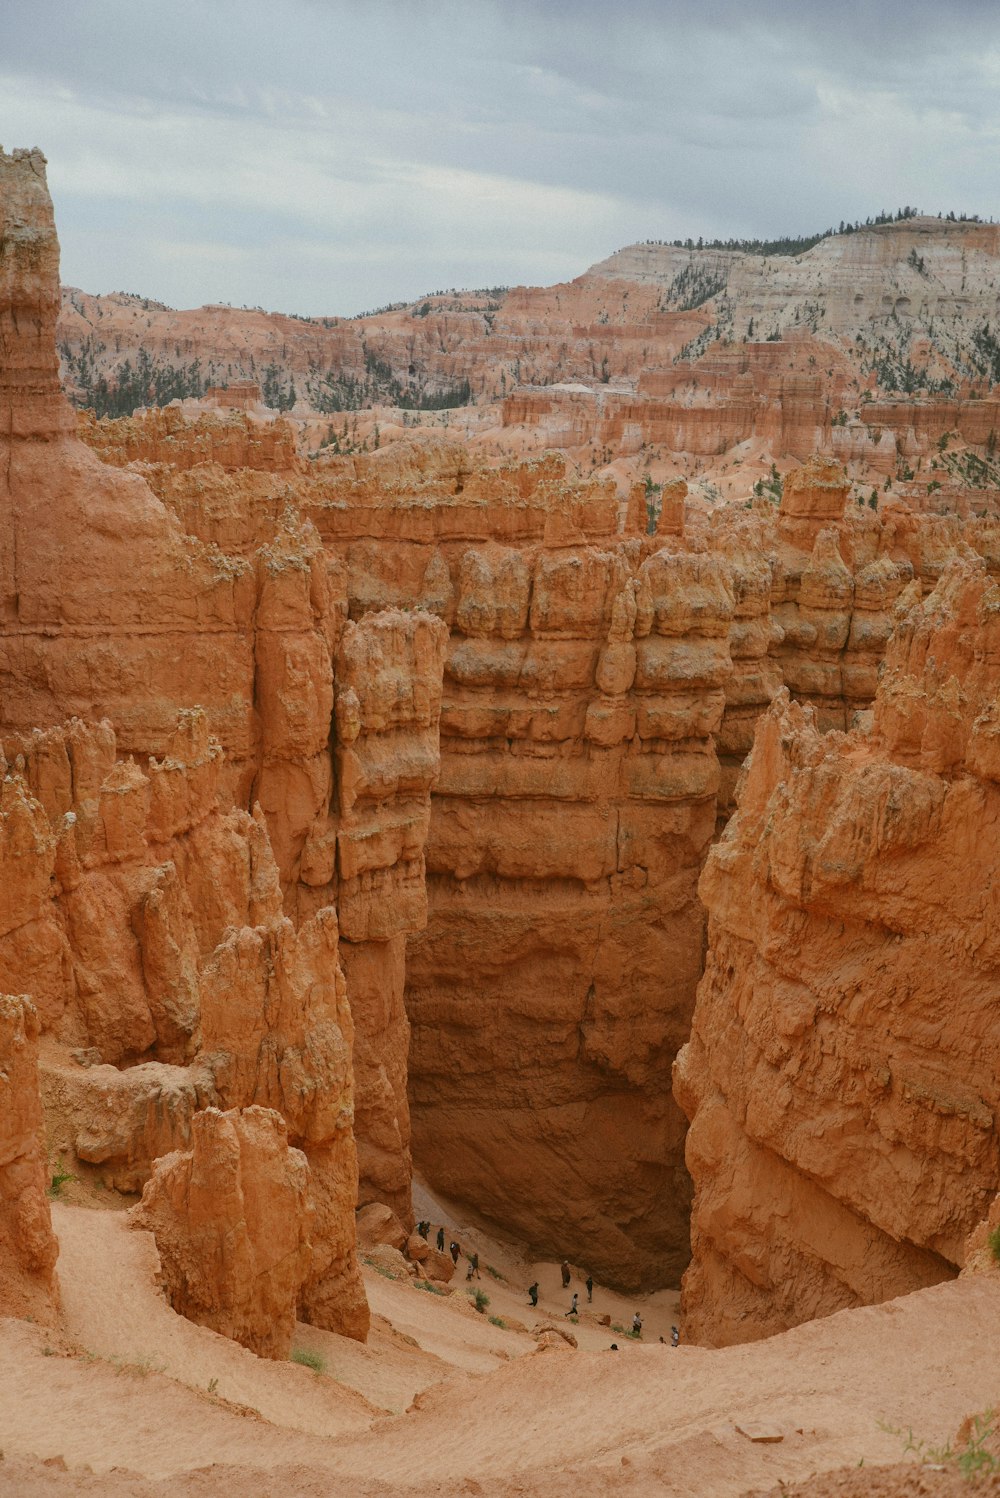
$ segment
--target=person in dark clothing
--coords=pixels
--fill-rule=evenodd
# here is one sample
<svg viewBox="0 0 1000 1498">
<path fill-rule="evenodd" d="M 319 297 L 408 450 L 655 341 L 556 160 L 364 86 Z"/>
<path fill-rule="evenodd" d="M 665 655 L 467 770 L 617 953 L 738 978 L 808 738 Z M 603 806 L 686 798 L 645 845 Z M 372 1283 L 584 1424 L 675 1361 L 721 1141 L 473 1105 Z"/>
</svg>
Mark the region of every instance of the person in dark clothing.
<svg viewBox="0 0 1000 1498">
<path fill-rule="evenodd" d="M 641 1338 L 642 1330 L 642 1319 L 641 1314 L 637 1311 L 634 1315 L 632 1323 L 632 1334 L 634 1337 Z"/>
<path fill-rule="evenodd" d="M 426 1240 L 428 1239 L 430 1223 L 427 1220 L 419 1222 L 418 1227 L 418 1234 Z"/>
<path fill-rule="evenodd" d="M 562 1284 L 564 1289 L 569 1287 L 571 1277 L 571 1273 L 569 1263 L 564 1260 L 561 1266 Z"/>
<path fill-rule="evenodd" d="M 475 1273 L 476 1277 L 481 1279 L 481 1275 L 479 1265 L 479 1258 L 478 1253 L 473 1253 L 470 1259 L 470 1269 Z"/>
<path fill-rule="evenodd" d="M 574 1293 L 572 1297 L 571 1308 L 564 1314 L 567 1316 L 577 1316 L 579 1312 L 578 1303 L 579 1298 L 578 1293 Z"/>
<path fill-rule="evenodd" d="M 443 1252 L 445 1248 L 445 1233 L 443 1227 L 439 1227 L 436 1238 L 436 1244 L 438 1252 Z"/>
<path fill-rule="evenodd" d="M 460 1245 L 454 1240 L 450 1243 L 449 1248 L 453 1261 L 456 1265 L 461 1252 Z"/>
<path fill-rule="evenodd" d="M 530 1300 L 530 1305 L 533 1307 L 537 1307 L 538 1299 L 538 1293 L 539 1287 L 537 1281 L 529 1287 L 528 1292 Z"/>
<path fill-rule="evenodd" d="M 592 1276 L 588 1274 L 588 1276 L 585 1282 L 587 1293 L 588 1304 L 592 1302 L 593 1281 Z"/>
<path fill-rule="evenodd" d="M 671 1340 L 670 1345 L 674 1347 L 679 1346 L 679 1328 L 675 1325 L 671 1325 Z"/>
</svg>

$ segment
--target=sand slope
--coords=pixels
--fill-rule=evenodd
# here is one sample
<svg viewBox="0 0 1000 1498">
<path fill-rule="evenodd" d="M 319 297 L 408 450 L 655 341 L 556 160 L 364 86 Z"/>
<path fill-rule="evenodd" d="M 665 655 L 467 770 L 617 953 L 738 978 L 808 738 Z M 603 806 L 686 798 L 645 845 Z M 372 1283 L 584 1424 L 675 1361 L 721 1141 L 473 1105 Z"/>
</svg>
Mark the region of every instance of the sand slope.
<svg viewBox="0 0 1000 1498">
<path fill-rule="evenodd" d="M 56 1206 L 65 1320 L 59 1335 L 20 1321 L 0 1324 L 0 1494 L 205 1495 L 357 1495 L 361 1498 L 472 1492 L 492 1495 L 693 1494 L 722 1498 L 840 1468 L 900 1461 L 909 1427 L 930 1443 L 950 1438 L 965 1415 L 995 1402 L 1000 1380 L 994 1351 L 1000 1338 L 1000 1282 L 973 1278 L 941 1285 L 881 1306 L 840 1314 L 757 1344 L 717 1350 L 622 1343 L 619 1351 L 536 1350 L 531 1336 L 491 1326 L 460 1294 L 451 1300 L 370 1274 L 376 1328 L 368 1348 L 302 1327 L 301 1340 L 321 1345 L 328 1373 L 264 1360 L 174 1315 L 159 1295 L 149 1239 L 128 1229 L 119 1214 Z M 516 1300 L 521 1290 L 510 1283 L 489 1288 Z M 757 1442 L 737 1428 L 782 1439 Z M 920 1476 L 927 1492 L 935 1491 L 933 1474 Z"/>
</svg>

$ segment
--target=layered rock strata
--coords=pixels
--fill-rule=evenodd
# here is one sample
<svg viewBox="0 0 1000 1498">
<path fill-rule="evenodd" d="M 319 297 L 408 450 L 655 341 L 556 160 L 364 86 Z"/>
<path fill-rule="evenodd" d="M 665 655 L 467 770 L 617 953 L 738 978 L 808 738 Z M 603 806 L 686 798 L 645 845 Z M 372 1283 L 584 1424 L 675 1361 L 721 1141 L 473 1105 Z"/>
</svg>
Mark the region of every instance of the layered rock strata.
<svg viewBox="0 0 1000 1498">
<path fill-rule="evenodd" d="M 242 1344 L 261 1356 L 282 1359 L 290 1355 L 298 1304 L 310 1272 L 312 1258 L 309 1174 L 305 1155 L 288 1146 L 285 1122 L 274 1110 L 254 1107 L 224 1112 L 211 1108 L 194 1115 L 190 1150 L 159 1157 L 138 1204 L 129 1214 L 134 1225 L 153 1232 L 169 1299 L 177 1312 Z"/>
<path fill-rule="evenodd" d="M 897 597 L 915 581 L 928 589 L 963 538 L 996 561 L 996 526 L 919 516 L 900 504 L 858 508 L 839 465 L 817 458 L 788 479 L 780 507 L 763 499 L 708 514 L 672 485 L 657 500 L 636 484 L 624 511 L 608 483 L 571 481 L 560 458 L 487 470 L 459 444 L 413 440 L 363 458 L 328 460 L 301 477 L 227 474 L 214 465 L 149 474 L 167 504 L 211 539 L 249 556 L 260 534 L 237 536 L 239 516 L 317 531 L 326 552 L 327 589 L 337 608 L 335 786 L 361 786 L 357 807 L 346 792 L 306 841 L 296 899 L 304 912 L 336 886 L 341 920 L 340 951 L 355 1009 L 361 1201 L 387 1201 L 405 1220 L 409 1172 L 405 1052 L 410 1023 L 410 1090 L 420 1166 L 441 1189 L 515 1225 L 547 1251 L 564 1251 L 626 1281 L 669 1277 L 682 1267 L 687 1231 L 681 1124 L 663 1083 L 672 1055 L 685 1037 L 701 962 L 702 918 L 694 887 L 717 818 L 724 818 L 758 718 L 783 683 L 816 707 L 822 727 L 844 728 L 871 703 Z M 436 705 L 427 702 L 448 625 L 440 772 L 433 792 L 428 848 L 428 934 L 410 941 L 404 1005 L 404 932 L 420 928 L 425 911 L 418 860 L 435 762 Z M 414 687 L 392 688 L 393 712 L 361 710 L 365 679 L 393 683 L 400 668 Z M 414 606 L 439 616 L 438 634 L 402 629 Z"/>
<path fill-rule="evenodd" d="M 409 599 L 450 625 L 440 725 L 441 759 L 427 847 L 429 922 L 427 934 L 408 943 L 406 1009 L 411 1026 L 410 1093 L 420 1165 L 434 1183 L 547 1245 L 559 1245 L 623 1281 L 678 1272 L 684 1257 L 686 1186 L 680 1163 L 681 1123 L 665 1085 L 670 1059 L 683 1038 L 700 963 L 702 928 L 694 884 L 714 825 L 718 767 L 711 738 L 723 712 L 732 598 L 727 563 L 712 554 L 687 552 L 675 503 L 660 516 L 663 535 L 617 535 L 617 501 L 607 484 L 573 485 L 556 459 L 500 472 L 471 468 L 462 449 L 393 448 L 334 485 L 333 475 L 302 495 L 332 554 L 344 559 L 351 617 Z M 382 989 L 380 1024 L 406 1020 Z M 347 939 L 342 945 L 350 985 L 362 972 Z M 342 898 L 342 935 L 352 934 Z"/>
<path fill-rule="evenodd" d="M 52 1228 L 46 1189 L 49 1183 L 38 1075 L 38 1015 L 29 998 L 0 993 L 0 1316 L 27 1317 L 44 1324 L 53 1322 L 58 1308 L 58 1286 L 55 1270 L 58 1248 Z"/>
<path fill-rule="evenodd" d="M 342 886 L 352 939 L 382 952 L 368 966 L 402 988 L 398 947 L 410 923 L 422 919 L 422 838 L 436 752 L 442 626 L 420 616 L 364 621 L 341 643 L 347 606 L 314 528 L 291 505 L 229 519 L 235 547 L 190 534 L 135 471 L 107 467 L 80 440 L 59 388 L 53 336 L 58 298 L 58 249 L 40 153 L 0 154 L 0 322 L 5 354 L 0 389 L 0 524 L 6 580 L 0 579 L 0 732 L 9 772 L 2 787 L 2 855 L 7 865 L 0 962 L 6 988 L 32 993 L 42 1023 L 44 1088 L 54 1143 L 125 1191 L 140 1188 L 159 1154 L 190 1144 L 190 1120 L 203 1107 L 275 1106 L 309 1159 L 316 1253 L 301 1299 L 305 1314 L 325 1325 L 363 1336 L 368 1319 L 353 1249 L 357 1170 L 352 1131 L 351 1020 L 338 950 L 337 900 Z M 332 748 L 335 658 L 344 674 L 347 706 L 353 660 L 363 673 L 379 655 L 378 688 L 361 704 L 356 746 L 345 752 L 338 785 Z M 141 436 L 161 458 L 174 430 L 166 417 Z M 206 426 L 203 445 L 214 464 L 225 455 Z M 280 443 L 260 463 L 280 467 Z"/>
<path fill-rule="evenodd" d="M 881 1300 L 953 1275 L 963 1263 L 966 1237 L 985 1214 L 1000 1181 L 1000 1145 L 994 1108 L 1000 1064 L 991 1012 L 998 979 L 990 829 L 999 814 L 996 699 L 1000 678 L 999 591 L 979 561 L 953 562 L 924 603 L 913 586 L 901 603 L 871 721 L 849 733 L 821 734 L 814 713 L 780 696 L 760 725 L 739 796 L 739 809 L 709 857 L 699 889 L 709 911 L 709 949 L 691 1036 L 675 1067 L 675 1092 L 691 1121 L 686 1156 L 695 1186 L 691 1265 L 684 1279 L 683 1308 L 689 1337 L 716 1342 L 746 1340 L 846 1306 Z"/>
</svg>

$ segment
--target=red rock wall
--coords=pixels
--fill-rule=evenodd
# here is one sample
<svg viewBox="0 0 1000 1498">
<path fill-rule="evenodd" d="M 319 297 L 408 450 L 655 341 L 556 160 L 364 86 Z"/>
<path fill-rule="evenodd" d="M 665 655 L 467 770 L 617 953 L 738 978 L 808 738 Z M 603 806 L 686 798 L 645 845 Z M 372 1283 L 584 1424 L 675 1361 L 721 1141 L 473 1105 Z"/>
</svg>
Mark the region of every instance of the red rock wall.
<svg viewBox="0 0 1000 1498">
<path fill-rule="evenodd" d="M 316 1214 L 316 1253 L 303 1300 L 312 1319 L 351 1335 L 365 1335 L 368 1314 L 354 1253 L 353 1214 L 358 1176 L 352 1131 L 351 1020 L 338 953 L 337 915 L 328 907 L 296 927 L 282 913 L 280 883 L 262 814 L 219 810 L 222 751 L 209 739 L 203 714 L 185 715 L 167 757 L 144 768 L 118 758 L 112 728 L 79 724 L 8 740 L 0 819 L 0 860 L 7 903 L 0 926 L 0 971 L 6 984 L 33 992 L 43 1032 L 42 1079 L 51 1148 L 79 1171 L 126 1191 L 140 1190 L 158 1156 L 190 1146 L 193 1117 L 208 1104 L 231 1108 L 259 1104 L 281 1112 L 292 1142 L 308 1155 Z"/>
<path fill-rule="evenodd" d="M 149 475 L 172 509 L 232 554 L 254 556 L 270 526 L 301 534 L 305 515 L 323 541 L 337 700 L 331 813 L 309 824 L 293 894 L 300 914 L 336 897 L 341 917 L 340 952 L 354 1006 L 361 1201 L 386 1201 L 407 1218 L 410 1139 L 406 1049 L 417 1159 L 434 1184 L 511 1223 L 548 1251 L 566 1251 L 627 1282 L 675 1276 L 686 1256 L 687 1183 L 680 1163 L 681 1125 L 662 1079 L 687 1030 L 701 963 L 702 919 L 694 887 L 717 818 L 725 816 L 759 716 L 784 681 L 818 709 L 822 726 L 842 728 L 870 705 L 896 599 L 908 587 L 929 588 L 963 537 L 986 553 L 997 550 L 991 526 L 920 517 L 898 504 L 857 510 L 838 465 L 816 460 L 788 479 L 783 505 L 730 506 L 712 527 L 676 493 L 648 537 L 645 491 L 638 485 L 620 536 L 617 503 L 607 484 L 569 482 L 561 459 L 489 471 L 458 445 L 406 442 L 367 457 L 326 461 L 311 476 L 226 475 L 216 464 Z M 449 625 L 438 776 L 436 684 L 445 633 L 402 628 L 416 605 Z"/>
<path fill-rule="evenodd" d="M 31 1319 L 46 1325 L 55 1321 L 59 1297 L 55 1270 L 58 1248 L 52 1229 L 46 1189 L 49 1183 L 38 1075 L 39 1020 L 35 1008 L 26 997 L 1 994 L 0 999 L 0 1315 Z"/>
<path fill-rule="evenodd" d="M 842 1307 L 884 1299 L 953 1274 L 963 1262 L 965 1237 L 984 1215 L 1000 1180 L 1000 1150 L 994 1106 L 1000 1064 L 991 1017 L 997 979 L 989 829 L 997 814 L 996 696 L 1000 656 L 995 622 L 1000 593 L 979 562 L 955 562 L 924 603 L 909 598 L 889 647 L 870 728 L 821 736 L 811 712 L 780 699 L 761 723 L 734 817 L 706 864 L 700 890 L 709 912 L 709 949 L 690 1040 L 675 1068 L 675 1093 L 691 1120 L 686 1156 L 695 1185 L 691 1266 L 685 1278 L 683 1304 L 688 1336 L 716 1342 L 747 1340 Z"/>
</svg>

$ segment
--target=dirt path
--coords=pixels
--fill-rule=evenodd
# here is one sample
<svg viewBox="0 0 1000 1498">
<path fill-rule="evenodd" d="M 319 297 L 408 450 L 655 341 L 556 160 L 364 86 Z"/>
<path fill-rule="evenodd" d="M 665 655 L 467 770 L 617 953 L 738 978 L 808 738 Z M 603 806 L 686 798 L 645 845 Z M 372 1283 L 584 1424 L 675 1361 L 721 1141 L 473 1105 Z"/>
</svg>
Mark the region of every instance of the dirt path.
<svg viewBox="0 0 1000 1498">
<path fill-rule="evenodd" d="M 463 1291 L 448 1299 L 369 1273 L 375 1328 L 368 1348 L 301 1326 L 298 1339 L 320 1350 L 329 1370 L 320 1376 L 291 1363 L 268 1362 L 174 1315 L 157 1291 L 148 1240 L 128 1230 L 120 1215 L 57 1205 L 65 1321 L 60 1335 L 11 1320 L 0 1325 L 0 1494 L 29 1498 L 90 1492 L 135 1498 L 322 1495 L 326 1498 L 426 1498 L 443 1492 L 578 1498 L 607 1494 L 681 1494 L 726 1498 L 846 1467 L 900 1461 L 907 1428 L 933 1444 L 952 1436 L 964 1415 L 996 1403 L 999 1395 L 1000 1281 L 968 1278 L 873 1308 L 843 1313 L 758 1344 L 719 1350 L 607 1342 L 607 1329 L 580 1322 L 581 1349 L 538 1350 L 531 1335 L 495 1326 L 473 1310 Z M 489 1278 L 490 1312 L 526 1311 L 522 1284 Z M 544 1266 L 543 1309 L 563 1299 L 556 1266 Z"/>
</svg>

